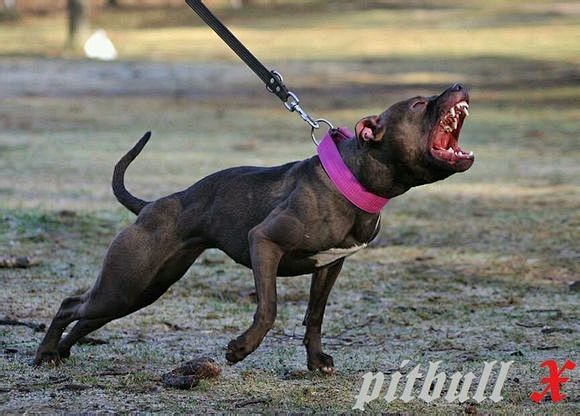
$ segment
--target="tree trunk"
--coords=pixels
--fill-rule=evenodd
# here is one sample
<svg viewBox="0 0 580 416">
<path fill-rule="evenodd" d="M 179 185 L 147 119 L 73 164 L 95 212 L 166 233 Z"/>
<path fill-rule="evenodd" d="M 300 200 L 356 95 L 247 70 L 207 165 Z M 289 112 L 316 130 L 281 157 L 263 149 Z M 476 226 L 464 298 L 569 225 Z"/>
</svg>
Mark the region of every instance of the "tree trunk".
<svg viewBox="0 0 580 416">
<path fill-rule="evenodd" d="M 68 30 L 67 47 L 74 49 L 78 45 L 79 39 L 79 34 L 88 27 L 89 0 L 67 0 L 68 24 Z"/>
<path fill-rule="evenodd" d="M 119 7 L 119 3 L 118 0 L 107 0 L 107 6 L 112 7 Z"/>
</svg>

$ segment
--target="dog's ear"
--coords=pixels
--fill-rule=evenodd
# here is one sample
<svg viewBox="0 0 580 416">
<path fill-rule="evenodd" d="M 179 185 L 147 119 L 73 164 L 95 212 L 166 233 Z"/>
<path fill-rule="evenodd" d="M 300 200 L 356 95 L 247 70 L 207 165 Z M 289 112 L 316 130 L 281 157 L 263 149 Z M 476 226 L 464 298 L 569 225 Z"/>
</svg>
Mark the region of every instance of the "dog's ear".
<svg viewBox="0 0 580 416">
<path fill-rule="evenodd" d="M 357 122 L 355 128 L 355 133 L 358 140 L 366 142 L 369 141 L 373 141 L 378 142 L 382 140 L 385 133 L 385 126 L 381 123 L 380 116 L 372 116 L 366 117 Z"/>
</svg>

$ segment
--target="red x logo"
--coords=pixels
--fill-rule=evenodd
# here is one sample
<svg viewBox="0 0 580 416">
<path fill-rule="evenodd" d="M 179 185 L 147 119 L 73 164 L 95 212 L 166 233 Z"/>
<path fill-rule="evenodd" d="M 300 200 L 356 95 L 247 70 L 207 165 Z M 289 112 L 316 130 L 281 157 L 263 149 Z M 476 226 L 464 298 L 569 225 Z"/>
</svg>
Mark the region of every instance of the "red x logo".
<svg viewBox="0 0 580 416">
<path fill-rule="evenodd" d="M 552 401 L 554 402 L 558 402 L 565 398 L 565 394 L 560 393 L 560 389 L 561 385 L 569 381 L 569 377 L 561 377 L 562 373 L 567 370 L 573 370 L 576 366 L 576 364 L 568 359 L 560 369 L 556 361 L 552 359 L 544 361 L 539 367 L 547 367 L 549 371 L 549 376 L 545 377 L 540 380 L 541 384 L 545 384 L 546 386 L 542 392 L 534 391 L 529 397 L 538 404 L 550 390 Z"/>
</svg>

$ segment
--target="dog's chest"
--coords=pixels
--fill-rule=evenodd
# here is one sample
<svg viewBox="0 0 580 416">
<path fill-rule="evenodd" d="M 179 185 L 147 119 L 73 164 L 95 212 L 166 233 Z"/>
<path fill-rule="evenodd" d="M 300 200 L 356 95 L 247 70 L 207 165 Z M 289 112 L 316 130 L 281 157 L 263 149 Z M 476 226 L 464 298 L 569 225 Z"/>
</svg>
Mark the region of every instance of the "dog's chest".
<svg viewBox="0 0 580 416">
<path fill-rule="evenodd" d="M 366 247 L 368 243 L 363 243 L 365 244 L 357 245 L 347 248 L 333 248 L 319 252 L 313 255 L 308 257 L 311 260 L 315 261 L 316 267 L 322 267 L 327 265 L 341 258 L 347 257 L 353 254 Z"/>
<path fill-rule="evenodd" d="M 373 230 L 368 239 L 365 243 L 356 244 L 347 248 L 339 248 L 337 247 L 325 250 L 309 256 L 308 259 L 314 261 L 316 267 L 323 267 L 339 259 L 347 257 L 354 254 L 367 246 L 369 242 L 375 238 L 380 228 L 380 216 L 379 214 L 374 225 Z"/>
</svg>

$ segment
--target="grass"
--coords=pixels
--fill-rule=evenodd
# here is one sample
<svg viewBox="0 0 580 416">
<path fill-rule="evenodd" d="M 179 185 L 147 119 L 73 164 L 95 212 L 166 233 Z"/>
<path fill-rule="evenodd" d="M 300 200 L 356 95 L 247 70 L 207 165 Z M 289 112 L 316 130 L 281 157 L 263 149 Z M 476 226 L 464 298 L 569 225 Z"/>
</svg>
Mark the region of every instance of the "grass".
<svg viewBox="0 0 580 416">
<path fill-rule="evenodd" d="M 283 9 L 250 10 L 246 12 L 218 11 L 220 15 L 242 41 L 248 44 L 256 55 L 266 60 L 349 60 L 365 58 L 456 57 L 496 56 L 548 60 L 553 59 L 578 63 L 577 32 L 578 6 L 554 1 L 532 4 L 524 2 L 486 1 L 463 2 L 453 1 L 434 8 L 432 2 L 418 2 L 417 7 L 388 7 L 356 8 L 349 2 L 337 2 L 333 7 L 287 3 Z M 209 61 L 238 59 L 185 5 L 177 8 L 147 10 L 136 13 L 134 9 L 110 10 L 95 10 L 93 17 L 93 26 L 105 28 L 118 48 L 121 57 L 128 59 L 183 60 Z M 6 23 L 0 34 L 0 55 L 34 55 L 54 57 L 61 55 L 66 33 L 65 15 L 55 14 L 48 17 L 26 17 L 16 23 Z"/>
<path fill-rule="evenodd" d="M 514 361 L 500 403 L 373 402 L 369 413 L 488 414 L 578 414 L 578 371 L 562 389 L 570 396 L 562 402 L 534 404 L 528 394 L 540 388 L 540 363 L 548 358 L 578 360 L 578 295 L 568 284 L 578 280 L 579 132 L 578 112 L 577 7 L 563 2 L 438 2 L 418 9 L 370 6 L 360 11 L 341 1 L 330 8 L 317 4 L 308 16 L 299 5 L 235 16 L 224 11 L 227 21 L 259 57 L 275 63 L 312 113 L 352 126 L 357 119 L 407 96 L 436 93 L 452 82 L 463 79 L 471 88 L 471 114 L 462 134 L 462 146 L 477 153 L 472 170 L 439 183 L 415 189 L 386 206 L 377 244 L 349 259 L 333 292 L 326 312 L 323 339 L 339 370 L 333 378 L 307 372 L 301 338 L 308 288 L 308 278 L 279 278 L 279 315 L 274 328 L 256 352 L 234 367 L 225 366 L 224 346 L 250 324 L 254 310 L 252 274 L 217 252 L 207 252 L 158 302 L 93 334 L 109 344 L 77 346 L 62 367 L 34 369 L 29 365 L 42 334 L 25 327 L 0 326 L 0 412 L 156 412 L 349 413 L 366 371 L 395 371 L 404 358 L 424 367 L 431 361 L 442 360 L 445 371 L 481 371 L 484 361 Z M 0 255 L 33 255 L 41 264 L 28 269 L 0 269 L 0 317 L 48 323 L 63 297 L 91 287 L 111 237 L 134 218 L 114 202 L 109 183 L 113 164 L 147 129 L 154 128 L 154 138 L 127 174 L 127 184 L 134 194 L 150 199 L 173 192 L 218 169 L 241 164 L 273 165 L 313 154 L 306 127 L 262 91 L 258 83 L 226 50 L 204 27 L 186 28 L 192 18 L 172 9 L 162 13 L 147 11 L 120 27 L 129 10 L 95 16 L 97 23 L 106 21 L 125 58 L 157 60 L 94 64 L 78 60 L 44 59 L 60 54 L 62 16 L 28 19 L 0 27 L 0 55 L 0 92 L 11 98 L 0 103 Z M 197 355 L 210 355 L 222 364 L 223 376 L 189 391 L 164 390 L 159 376 Z M 25 32 L 36 42 L 23 42 Z M 290 11 L 301 18 L 286 19 Z"/>
</svg>

